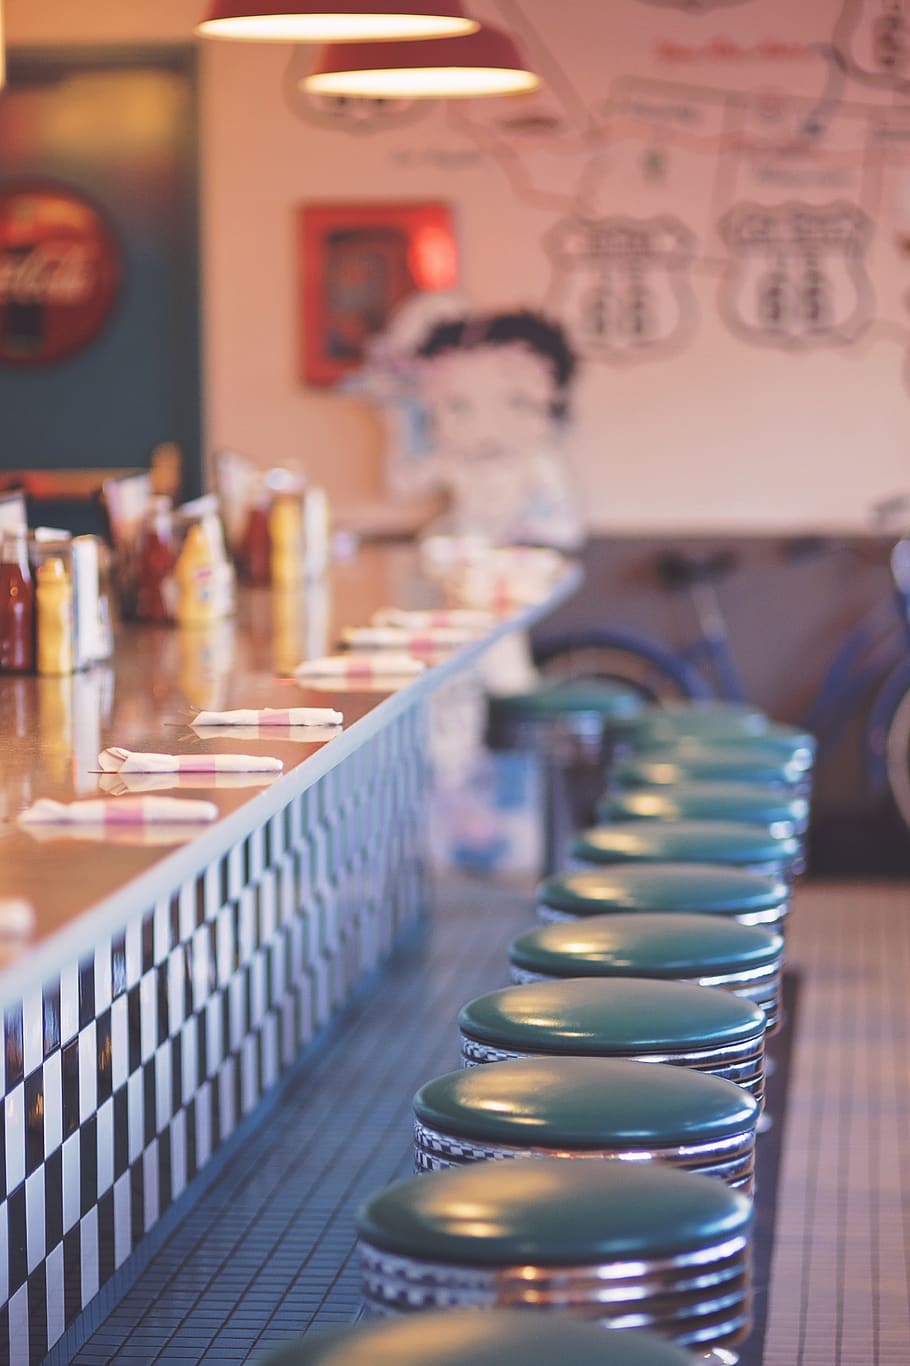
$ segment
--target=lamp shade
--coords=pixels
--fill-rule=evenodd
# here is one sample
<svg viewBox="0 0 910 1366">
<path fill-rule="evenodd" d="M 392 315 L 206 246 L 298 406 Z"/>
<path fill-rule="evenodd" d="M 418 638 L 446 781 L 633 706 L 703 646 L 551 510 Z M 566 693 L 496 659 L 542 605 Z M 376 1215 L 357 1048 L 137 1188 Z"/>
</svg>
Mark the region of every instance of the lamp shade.
<svg viewBox="0 0 910 1366">
<path fill-rule="evenodd" d="M 308 91 L 320 94 L 374 98 L 459 98 L 527 92 L 537 88 L 540 82 L 509 35 L 485 24 L 472 34 L 440 41 L 430 40 L 418 44 L 404 43 L 328 45 L 319 55 L 309 76 L 302 83 Z"/>
<path fill-rule="evenodd" d="M 480 25 L 466 15 L 461 0 L 328 0 L 308 4 L 293 0 L 211 0 L 209 15 L 195 30 L 202 36 L 247 41 L 338 43 L 427 39 L 440 39 L 473 33 Z"/>
</svg>

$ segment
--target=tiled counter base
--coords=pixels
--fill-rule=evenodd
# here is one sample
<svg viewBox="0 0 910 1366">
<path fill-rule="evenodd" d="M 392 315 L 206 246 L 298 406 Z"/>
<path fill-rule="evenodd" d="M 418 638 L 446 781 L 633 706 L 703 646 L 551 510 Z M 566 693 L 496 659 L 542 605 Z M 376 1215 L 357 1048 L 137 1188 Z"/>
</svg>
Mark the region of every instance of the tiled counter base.
<svg viewBox="0 0 910 1366">
<path fill-rule="evenodd" d="M 420 698 L 231 849 L 123 925 L 123 932 L 97 942 L 93 955 L 71 965 L 5 1012 L 0 1084 L 0 1362 L 36 1364 L 77 1320 L 261 1099 L 424 911 L 422 843 L 427 784 L 424 698 Z"/>
</svg>

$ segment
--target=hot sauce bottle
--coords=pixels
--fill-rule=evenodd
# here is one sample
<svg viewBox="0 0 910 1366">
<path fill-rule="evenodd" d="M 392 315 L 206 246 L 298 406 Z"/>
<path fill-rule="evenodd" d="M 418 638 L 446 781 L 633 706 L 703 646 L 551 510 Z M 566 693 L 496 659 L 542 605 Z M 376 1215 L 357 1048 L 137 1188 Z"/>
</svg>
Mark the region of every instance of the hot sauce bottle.
<svg viewBox="0 0 910 1366">
<path fill-rule="evenodd" d="M 23 529 L 5 532 L 0 543 L 0 672 L 30 672 L 35 670 L 35 602 L 34 588 L 28 561 L 27 532 Z"/>
<path fill-rule="evenodd" d="M 176 558 L 173 542 L 170 498 L 157 496 L 151 499 L 140 542 L 136 605 L 136 617 L 142 621 L 165 622 L 172 620 L 173 612 L 169 609 L 165 587 L 174 573 Z"/>
<path fill-rule="evenodd" d="M 270 509 L 270 495 L 264 480 L 260 481 L 250 505 L 240 554 L 242 574 L 245 582 L 252 586 L 266 586 L 270 583 L 271 563 Z"/>
</svg>

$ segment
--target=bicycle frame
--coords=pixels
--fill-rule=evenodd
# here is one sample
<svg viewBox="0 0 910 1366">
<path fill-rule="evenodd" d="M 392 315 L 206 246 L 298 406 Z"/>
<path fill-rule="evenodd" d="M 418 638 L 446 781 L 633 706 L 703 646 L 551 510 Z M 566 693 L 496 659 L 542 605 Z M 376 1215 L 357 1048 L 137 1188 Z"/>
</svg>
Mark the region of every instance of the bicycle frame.
<svg viewBox="0 0 910 1366">
<path fill-rule="evenodd" d="M 886 738 L 895 709 L 910 686 L 910 538 L 896 544 L 890 561 L 895 591 L 871 607 L 849 632 L 829 662 L 812 705 L 798 723 L 817 737 L 821 757 L 839 745 L 862 704 L 872 697 L 864 738 L 867 779 L 874 792 L 887 785 Z M 606 626 L 590 628 L 581 634 L 569 632 L 541 643 L 540 662 L 582 648 L 611 649 L 633 655 L 691 699 L 749 700 L 738 671 L 723 612 L 714 583 L 702 580 L 687 587 L 699 628 L 689 643 L 675 648 L 643 633 Z"/>
<path fill-rule="evenodd" d="M 692 585 L 689 591 L 700 627 L 700 636 L 680 652 L 681 657 L 689 663 L 696 663 L 703 659 L 718 684 L 714 694 L 731 701 L 747 701 L 746 692 L 737 668 L 726 625 L 726 621 L 714 583 L 702 582 Z"/>
</svg>

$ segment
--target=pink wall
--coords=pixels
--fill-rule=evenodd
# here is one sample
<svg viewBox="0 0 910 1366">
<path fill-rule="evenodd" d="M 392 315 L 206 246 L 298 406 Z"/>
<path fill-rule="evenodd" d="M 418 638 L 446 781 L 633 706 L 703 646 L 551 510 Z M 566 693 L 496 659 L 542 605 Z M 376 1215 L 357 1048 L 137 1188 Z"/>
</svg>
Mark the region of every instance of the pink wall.
<svg viewBox="0 0 910 1366">
<path fill-rule="evenodd" d="M 627 303 L 636 268 L 649 288 L 651 334 L 637 347 L 620 330 L 607 347 L 584 340 L 590 354 L 578 393 L 573 465 L 597 528 L 773 528 L 803 524 L 860 526 L 869 501 L 910 484 L 910 391 L 907 380 L 910 207 L 910 120 L 896 107 L 905 94 L 903 54 L 886 70 L 870 39 L 881 5 L 870 0 L 708 0 L 696 11 L 665 0 L 475 0 L 476 14 L 521 30 L 548 81 L 544 93 L 527 104 L 538 121 L 515 129 L 516 102 L 437 107 L 396 128 L 358 133 L 321 128 L 283 89 L 292 53 L 288 48 L 207 44 L 202 57 L 205 357 L 208 447 L 229 445 L 269 464 L 300 457 L 338 498 L 363 496 L 381 485 L 380 428 L 364 403 L 302 386 L 296 376 L 295 208 L 313 200 L 446 199 L 455 208 L 466 295 L 479 306 L 546 305 L 574 327 L 583 295 L 608 275 L 613 298 Z M 6 0 L 11 42 L 187 39 L 202 0 Z M 609 219 L 647 220 L 649 259 L 630 269 Z M 756 300 L 776 298 L 792 321 L 775 329 L 756 313 Z M 757 238 L 739 205 L 767 205 Z M 592 222 L 612 254 L 591 265 Z M 806 204 L 815 247 L 806 248 L 806 225 L 786 203 Z"/>
</svg>

